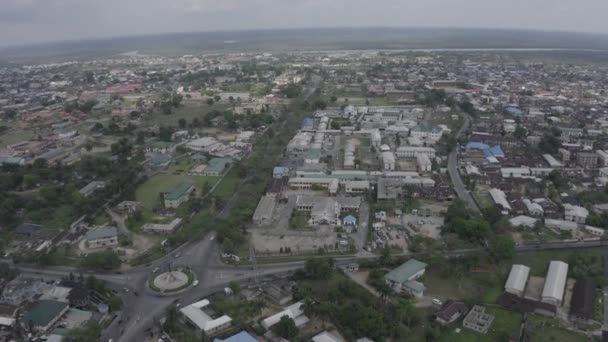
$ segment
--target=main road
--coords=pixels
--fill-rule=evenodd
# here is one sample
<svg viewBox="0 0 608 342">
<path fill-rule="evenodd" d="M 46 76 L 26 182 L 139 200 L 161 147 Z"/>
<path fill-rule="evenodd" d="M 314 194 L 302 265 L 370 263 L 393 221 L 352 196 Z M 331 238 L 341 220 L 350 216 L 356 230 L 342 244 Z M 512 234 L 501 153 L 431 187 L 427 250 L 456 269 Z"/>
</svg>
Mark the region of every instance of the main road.
<svg viewBox="0 0 608 342">
<path fill-rule="evenodd" d="M 454 189 L 459 198 L 464 201 L 467 207 L 471 210 L 478 212 L 481 212 L 477 204 L 473 198 L 471 194 L 466 188 L 463 182 L 459 172 L 458 160 L 457 160 L 459 149 L 459 145 L 457 145 L 448 156 L 448 171 L 453 184 Z M 470 125 L 470 116 L 465 114 L 464 118 L 464 122 L 456 135 L 457 140 Z"/>
</svg>

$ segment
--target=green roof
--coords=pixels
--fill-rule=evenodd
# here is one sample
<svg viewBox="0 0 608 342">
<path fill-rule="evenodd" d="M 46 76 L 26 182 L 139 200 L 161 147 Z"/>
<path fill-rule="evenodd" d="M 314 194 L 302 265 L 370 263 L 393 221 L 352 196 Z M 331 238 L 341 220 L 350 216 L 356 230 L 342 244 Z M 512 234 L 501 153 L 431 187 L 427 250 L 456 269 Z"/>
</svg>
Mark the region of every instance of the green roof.
<svg viewBox="0 0 608 342">
<path fill-rule="evenodd" d="M 317 159 L 320 158 L 321 152 L 322 151 L 318 148 L 310 148 L 307 152 L 307 158 L 313 159 Z"/>
<path fill-rule="evenodd" d="M 164 199 L 167 200 L 177 200 L 188 193 L 191 188 L 192 186 L 193 188 L 193 183 L 189 181 L 183 181 L 179 183 L 170 191 L 164 193 Z"/>
<path fill-rule="evenodd" d="M 210 173 L 217 173 L 219 174 L 224 172 L 226 168 L 232 161 L 230 158 L 214 158 L 209 161 L 206 170 L 205 168 L 205 172 Z"/>
<path fill-rule="evenodd" d="M 387 279 L 395 282 L 402 283 L 409 281 L 412 276 L 421 270 L 426 268 L 428 265 L 422 262 L 415 259 L 411 259 L 406 262 L 397 268 L 393 270 L 384 276 L 386 280 Z"/>
<path fill-rule="evenodd" d="M 37 303 L 32 309 L 25 314 L 24 319 L 26 322 L 31 320 L 34 326 L 46 326 L 54 319 L 59 315 L 62 314 L 65 309 L 68 308 L 68 304 L 61 302 L 49 300 L 42 300 Z"/>
</svg>

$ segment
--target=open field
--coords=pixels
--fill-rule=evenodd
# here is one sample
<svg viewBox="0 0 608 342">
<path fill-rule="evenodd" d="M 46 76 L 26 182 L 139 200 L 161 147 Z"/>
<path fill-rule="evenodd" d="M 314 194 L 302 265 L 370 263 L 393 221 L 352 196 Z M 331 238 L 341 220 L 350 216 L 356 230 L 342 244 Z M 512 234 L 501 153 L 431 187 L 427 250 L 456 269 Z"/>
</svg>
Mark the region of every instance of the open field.
<svg viewBox="0 0 608 342">
<path fill-rule="evenodd" d="M 530 334 L 531 341 L 538 342 L 579 342 L 588 341 L 588 339 L 583 335 L 572 332 L 560 327 L 558 322 L 554 319 L 535 314 L 526 316 L 527 324 L 527 330 Z"/>
<path fill-rule="evenodd" d="M 497 273 L 482 273 L 468 274 L 461 277 L 446 276 L 430 267 L 422 280 L 427 288 L 427 294 L 431 296 L 435 295 L 442 298 L 447 298 L 476 301 L 477 302 L 481 300 L 486 303 L 495 303 L 497 298 L 502 292 L 502 279 Z"/>
<path fill-rule="evenodd" d="M 207 113 L 216 110 L 222 113 L 229 107 L 224 104 L 214 104 L 211 106 L 207 105 L 203 100 L 192 100 L 184 99 L 180 107 L 172 109 L 172 114 L 164 114 L 160 109 L 154 110 L 152 114 L 146 116 L 143 122 L 143 126 L 151 126 L 155 125 L 166 126 L 178 126 L 178 121 L 183 118 L 190 124 L 194 118 L 202 120 Z"/>
<path fill-rule="evenodd" d="M 439 341 L 452 342 L 485 342 L 506 340 L 507 337 L 517 337 L 519 334 L 519 329 L 523 316 L 522 314 L 495 308 L 486 307 L 486 312 L 495 316 L 495 318 L 490 329 L 486 335 L 481 334 L 465 328 L 463 328 L 461 324 L 454 324 L 449 327 L 450 331 L 447 333 L 442 335 Z M 455 330 L 460 328 L 460 333 Z"/>
<path fill-rule="evenodd" d="M 354 105 L 366 105 L 369 100 L 369 105 L 376 106 L 389 106 L 398 104 L 398 98 L 391 96 L 369 97 L 355 96 L 351 97 L 340 95 L 335 103 L 337 105 L 351 104 Z"/>
<path fill-rule="evenodd" d="M 160 202 L 160 192 L 168 191 L 170 189 L 181 181 L 186 180 L 192 181 L 198 189 L 201 189 L 207 181 L 210 187 L 211 188 L 219 179 L 219 177 L 211 176 L 191 176 L 184 174 L 161 173 L 152 177 L 139 187 L 136 192 L 136 200 L 142 203 L 143 206 L 147 209 L 152 209 Z"/>
<path fill-rule="evenodd" d="M 521 253 L 515 256 L 512 263 L 524 264 L 530 268 L 531 275 L 540 276 L 544 276 L 547 270 L 550 260 L 559 260 L 567 263 L 569 258 L 575 254 L 585 256 L 594 256 L 596 261 L 601 264 L 603 256 L 608 254 L 608 250 L 606 248 L 599 247 L 595 248 L 550 250 L 525 253 Z"/>
<path fill-rule="evenodd" d="M 214 190 L 213 194 L 223 199 L 227 199 L 236 191 L 238 186 L 240 182 L 240 178 L 239 177 L 237 168 L 231 168 Z"/>
</svg>

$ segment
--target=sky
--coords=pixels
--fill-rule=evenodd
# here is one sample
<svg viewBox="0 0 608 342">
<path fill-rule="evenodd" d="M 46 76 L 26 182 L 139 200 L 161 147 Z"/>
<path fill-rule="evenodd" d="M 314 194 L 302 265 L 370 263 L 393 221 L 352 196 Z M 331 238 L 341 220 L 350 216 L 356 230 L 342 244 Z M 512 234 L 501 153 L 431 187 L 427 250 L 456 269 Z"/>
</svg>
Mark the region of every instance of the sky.
<svg viewBox="0 0 608 342">
<path fill-rule="evenodd" d="M 511 28 L 608 33 L 608 22 L 605 18 L 608 8 L 608 0 L 372 0 L 0 0 L 0 45 L 16 45 L 63 40 L 112 37 L 158 33 L 262 29 L 336 27 L 395 26 L 411 27 Z"/>
</svg>

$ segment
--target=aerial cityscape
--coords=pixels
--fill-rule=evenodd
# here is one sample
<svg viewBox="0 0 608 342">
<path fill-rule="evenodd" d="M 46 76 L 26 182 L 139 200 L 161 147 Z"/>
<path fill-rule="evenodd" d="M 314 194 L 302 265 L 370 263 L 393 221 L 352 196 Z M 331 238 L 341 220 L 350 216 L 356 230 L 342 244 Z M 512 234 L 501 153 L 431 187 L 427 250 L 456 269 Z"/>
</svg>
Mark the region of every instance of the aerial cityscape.
<svg viewBox="0 0 608 342">
<path fill-rule="evenodd" d="M 239 6 L 228 0 L 225 7 L 208 13 L 198 7 L 214 1 L 178 1 L 166 10 L 175 17 L 158 26 L 174 33 L 156 34 L 143 18 L 139 29 L 85 27 L 81 33 L 60 29 L 62 3 L 9 0 L 0 27 L 32 27 L 24 32 L 0 34 L 0 341 L 73 342 L 244 342 L 555 341 L 559 342 L 608 341 L 608 33 L 592 14 L 587 24 L 558 26 L 545 18 L 536 27 L 457 25 L 453 28 L 360 27 L 328 28 L 322 17 L 314 29 L 279 24 L 271 30 L 249 17 L 250 31 L 238 26 L 208 26 L 188 26 L 191 14 L 226 16 L 231 11 L 260 11 L 250 4 Z M 33 2 L 49 12 L 48 23 L 35 21 Z M 96 0 L 73 11 L 95 9 Z M 92 15 L 92 27 L 103 15 Z M 187 28 L 209 30 L 176 33 Z"/>
</svg>

